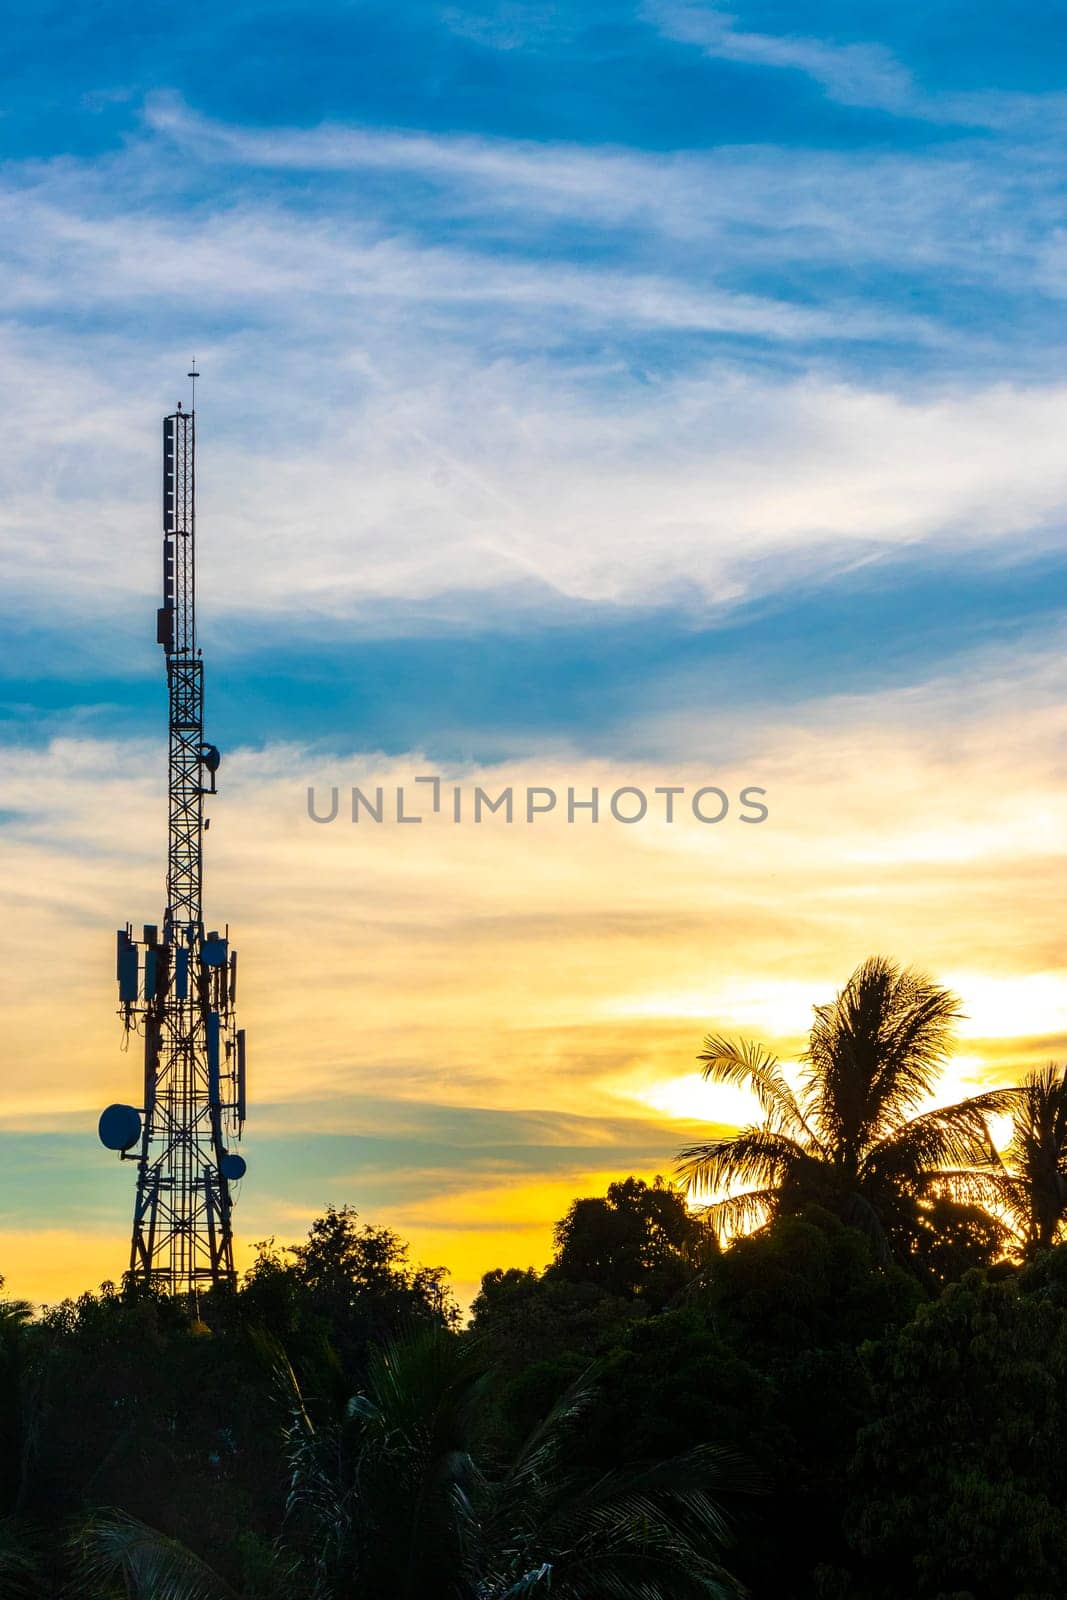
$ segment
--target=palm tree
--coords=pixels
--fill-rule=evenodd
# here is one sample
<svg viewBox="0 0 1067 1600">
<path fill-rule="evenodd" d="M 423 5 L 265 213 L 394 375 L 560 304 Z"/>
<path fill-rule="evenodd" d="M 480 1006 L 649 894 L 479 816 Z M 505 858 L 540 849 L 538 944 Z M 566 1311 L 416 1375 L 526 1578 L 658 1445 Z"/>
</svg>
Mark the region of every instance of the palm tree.
<svg viewBox="0 0 1067 1600">
<path fill-rule="evenodd" d="M 1013 1138 L 1005 1154 L 1005 1168 L 999 1190 L 1026 1254 L 1051 1247 L 1063 1234 L 1067 1208 L 1067 1065 L 1060 1071 L 1051 1063 L 1025 1077 L 1014 1108 Z"/>
<path fill-rule="evenodd" d="M 681 1151 L 677 1164 L 690 1192 L 726 1193 L 707 1209 L 721 1233 L 749 1232 L 777 1215 L 819 1202 L 868 1234 L 881 1260 L 914 1249 L 922 1202 L 937 1195 L 973 1201 L 990 1195 L 996 1158 L 985 1118 L 1012 1107 L 1018 1090 L 996 1090 L 917 1115 L 917 1108 L 931 1096 L 951 1047 L 954 1023 L 961 1015 L 958 998 L 923 975 L 877 956 L 862 962 L 832 1003 L 816 1007 L 798 1093 L 790 1087 L 775 1057 L 758 1044 L 710 1035 L 700 1056 L 707 1079 L 751 1088 L 760 1103 L 765 1119 L 735 1134 Z"/>
</svg>

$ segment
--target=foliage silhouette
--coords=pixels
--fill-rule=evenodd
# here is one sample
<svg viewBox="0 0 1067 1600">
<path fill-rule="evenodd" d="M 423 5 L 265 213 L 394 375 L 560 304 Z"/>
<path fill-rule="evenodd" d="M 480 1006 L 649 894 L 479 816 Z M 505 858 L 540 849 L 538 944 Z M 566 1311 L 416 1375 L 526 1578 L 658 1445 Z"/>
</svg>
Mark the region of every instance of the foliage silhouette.
<svg viewBox="0 0 1067 1600">
<path fill-rule="evenodd" d="M 871 1594 L 880 1598 L 907 1595 L 922 1600 L 965 1588 L 977 1600 L 1064 1593 L 1067 1586 L 1067 1466 L 1061 1444 L 1067 1424 L 1067 1313 L 1061 1288 L 1027 1293 L 1025 1280 L 989 1281 L 975 1272 L 868 1352 L 874 1391 L 874 1417 L 859 1431 L 856 1455 L 850 1469 L 846 1525 L 855 1552 L 866 1559 Z"/>
<path fill-rule="evenodd" d="M 707 1445 L 674 1460 L 580 1479 L 567 1466 L 573 1428 L 590 1402 L 594 1380 L 590 1374 L 557 1404 L 506 1469 L 489 1468 L 477 1458 L 478 1415 L 490 1373 L 478 1344 L 429 1324 L 385 1341 L 371 1356 L 366 1387 L 337 1418 L 316 1427 L 289 1365 L 283 1371 L 290 1393 L 291 1532 L 305 1559 L 279 1545 L 273 1554 L 289 1595 L 315 1600 L 410 1600 L 432 1594 L 460 1600 L 511 1600 L 542 1594 L 577 1600 L 731 1600 L 743 1593 L 717 1559 L 728 1530 L 711 1492 L 728 1467 L 741 1482 L 744 1469 Z M 74 1540 L 80 1591 L 92 1595 L 120 1583 L 131 1600 L 237 1600 L 236 1592 L 189 1549 L 124 1514 L 112 1513 L 89 1518 Z"/>
<path fill-rule="evenodd" d="M 288 1251 L 265 1242 L 238 1292 L 212 1291 L 193 1307 L 128 1282 L 42 1312 L 0 1300 L 0 1600 L 402 1600 L 420 1594 L 439 1600 L 668 1600 L 749 1593 L 754 1600 L 1033 1600 L 1067 1594 L 1067 1247 L 1064 1224 L 1065 1074 L 1050 1067 L 1009 1089 L 926 1114 L 956 1010 L 952 996 L 920 976 L 879 961 L 864 963 L 832 1005 L 818 1008 L 800 1094 L 758 1046 L 708 1040 L 707 1072 L 757 1087 L 766 1119 L 713 1162 L 779 1161 L 745 1201 L 719 1209 L 728 1234 L 747 1204 L 759 1226 L 720 1245 L 670 1185 L 625 1177 L 568 1208 L 548 1267 L 487 1272 L 463 1332 L 442 1271 L 414 1267 L 395 1233 L 363 1225 L 351 1207 L 329 1207 Z M 987 1117 L 1008 1109 L 1015 1132 L 1001 1159 L 989 1139 Z"/>
<path fill-rule="evenodd" d="M 296 1389 L 291 1430 L 292 1507 L 307 1514 L 316 1553 L 316 1597 L 360 1596 L 365 1600 L 409 1600 L 433 1592 L 465 1600 L 503 1600 L 545 1592 L 570 1600 L 679 1600 L 691 1595 L 724 1600 L 741 1592 L 718 1560 L 727 1526 L 711 1494 L 729 1463 L 708 1445 L 672 1461 L 580 1479 L 567 1465 L 575 1427 L 591 1402 L 595 1379 L 588 1373 L 560 1399 L 508 1465 L 495 1468 L 478 1457 L 478 1422 L 491 1376 L 481 1344 L 427 1325 L 387 1342 L 371 1355 L 366 1390 L 350 1403 L 343 1418 L 317 1429 Z"/>
<path fill-rule="evenodd" d="M 652 1186 L 634 1177 L 609 1184 L 606 1196 L 575 1200 L 554 1231 L 555 1259 L 548 1273 L 572 1283 L 594 1284 L 610 1295 L 641 1300 L 660 1309 L 716 1254 L 716 1238 L 705 1222 L 688 1209 L 680 1192 L 657 1176 Z"/>
</svg>

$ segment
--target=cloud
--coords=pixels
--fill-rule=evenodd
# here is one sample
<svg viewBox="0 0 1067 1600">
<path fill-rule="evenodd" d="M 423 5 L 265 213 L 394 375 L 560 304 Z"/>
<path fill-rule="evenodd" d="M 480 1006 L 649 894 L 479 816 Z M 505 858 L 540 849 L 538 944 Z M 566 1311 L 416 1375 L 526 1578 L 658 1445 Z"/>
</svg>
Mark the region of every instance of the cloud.
<svg viewBox="0 0 1067 1600">
<path fill-rule="evenodd" d="M 1065 510 L 1067 474 L 1060 443 L 1067 420 L 1067 389 L 997 385 L 913 399 L 814 377 L 777 382 L 721 368 L 647 384 L 622 375 L 610 396 L 539 361 L 478 363 L 450 350 L 423 350 L 417 378 L 415 348 L 380 352 L 381 366 L 351 348 L 336 351 L 323 381 L 347 398 L 318 412 L 313 433 L 288 442 L 277 411 L 259 428 L 252 393 L 262 378 L 263 348 L 243 367 L 245 340 L 223 341 L 203 362 L 211 382 L 201 439 L 202 576 L 210 585 L 209 618 L 320 615 L 391 627 L 404 604 L 444 619 L 479 615 L 491 594 L 501 624 L 511 610 L 548 613 L 562 602 L 617 607 L 675 604 L 704 615 L 806 579 L 827 579 L 881 553 L 923 545 L 929 554 L 997 546 L 1016 560 L 1053 540 Z M 156 421 L 149 400 L 118 395 L 128 361 L 96 383 L 15 343 L 9 381 L 30 399 L 29 416 L 13 427 L 20 447 L 5 462 L 2 534 L 8 589 L 38 622 L 90 606 L 104 615 L 136 606 L 148 620 L 158 587 Z"/>
<path fill-rule="evenodd" d="M 920 100 L 911 76 L 886 47 L 878 43 L 836 44 L 798 34 L 772 34 L 749 31 L 736 27 L 737 18 L 715 5 L 673 3 L 648 5 L 646 12 L 670 38 L 699 45 L 710 57 L 758 67 L 798 71 L 816 80 L 834 100 L 847 105 L 870 107 L 908 114 Z"/>
<path fill-rule="evenodd" d="M 144 125 L 163 145 L 157 157 L 150 142 L 123 160 L 148 173 L 174 151 L 208 182 L 213 172 L 229 171 L 254 186 L 257 176 L 349 179 L 364 186 L 353 190 L 324 185 L 318 202 L 304 188 L 300 201 L 312 216 L 358 200 L 360 212 L 410 229 L 416 207 L 420 232 L 482 239 L 489 247 L 520 244 L 556 260 L 568 253 L 568 239 L 553 232 L 562 220 L 582 224 L 583 240 L 642 259 L 644 243 L 669 259 L 683 281 L 706 278 L 709 267 L 722 273 L 805 263 L 835 265 L 851 273 L 860 264 L 880 263 L 896 272 L 947 269 L 992 289 L 1024 280 L 1033 289 L 1043 230 L 1056 227 L 1061 211 L 1061 171 L 1056 155 L 1018 129 L 996 141 L 984 135 L 926 149 L 791 147 L 772 143 L 654 151 L 631 147 L 325 123 L 310 127 L 238 125 L 200 114 L 173 93 L 155 93 L 144 105 Z M 847 279 L 839 277 L 818 287 L 841 304 Z M 714 246 L 714 256 L 692 254 L 699 240 Z M 389 188 L 365 183 L 380 173 L 393 180 Z M 912 306 L 911 332 L 923 337 Z"/>
<path fill-rule="evenodd" d="M 205 547 L 217 617 L 329 617 L 394 631 L 405 612 L 413 632 L 486 613 L 518 621 L 569 606 L 681 605 L 713 614 L 799 579 L 823 580 L 893 548 L 968 549 L 994 542 L 1023 554 L 1048 543 L 1063 513 L 1063 384 L 1020 366 L 1011 295 L 1058 296 L 1055 240 L 1045 238 L 1058 180 L 1038 161 L 999 146 L 981 162 L 971 146 L 945 156 L 736 149 L 672 154 L 337 125 L 255 129 L 207 118 L 165 94 L 148 101 L 145 128 L 92 170 L 72 159 L 9 165 L 0 204 L 13 243 L 0 282 L 12 315 L 3 341 L 11 409 L 0 534 L 8 588 L 25 625 L 118 615 L 151 605 L 157 583 L 157 412 L 170 407 L 194 349 L 204 370 L 201 478 Z M 903 272 L 924 288 L 918 298 L 884 283 Z"/>
<path fill-rule="evenodd" d="M 648 0 L 643 13 L 665 37 L 695 46 L 712 59 L 773 71 L 797 72 L 811 79 L 836 103 L 929 122 L 1028 132 L 1039 137 L 1063 121 L 1067 98 L 1061 93 L 1021 93 L 992 88 L 965 93 L 923 86 L 889 48 L 878 41 L 838 42 L 797 32 L 766 33 L 743 28 L 735 14 L 708 0 Z"/>
<path fill-rule="evenodd" d="M 491 770 L 457 770 L 465 786 L 539 783 L 606 795 L 621 784 L 719 783 L 732 795 L 747 781 L 767 788 L 773 818 L 762 827 L 679 825 L 566 824 L 561 807 L 541 824 L 452 825 L 446 813 L 409 828 L 345 820 L 318 828 L 306 818 L 306 786 L 408 786 L 410 808 L 425 756 L 328 758 L 291 745 L 228 759 L 209 843 L 210 916 L 228 918 L 240 934 L 245 1000 L 255 1015 L 257 1094 L 312 1099 L 373 1084 L 387 1069 L 407 1095 L 504 1106 L 588 1113 L 615 1093 L 605 1085 L 698 1033 L 697 1012 L 740 1028 L 747 1018 L 786 1041 L 807 1025 L 796 998 L 834 983 L 874 943 L 936 967 L 1021 975 L 1055 969 L 1063 717 L 1051 678 L 1016 676 L 978 694 L 970 672 L 954 684 L 797 710 L 788 725 L 768 721 L 731 760 L 669 758 L 627 766 L 551 749 Z M 62 740 L 43 753 L 7 750 L 3 798 L 14 859 L 6 890 L 10 964 L 28 977 L 9 1040 L 38 1064 L 8 1091 L 7 1111 L 58 1106 L 78 1083 L 89 1105 L 114 1082 L 116 1024 L 109 1018 L 114 954 L 102 907 L 156 921 L 153 891 L 163 857 L 163 764 L 159 748 Z M 66 1006 L 56 1013 L 50 952 L 63 944 Z M 689 750 L 714 751 L 712 724 L 687 728 Z"/>
<path fill-rule="evenodd" d="M 854 306 L 829 313 L 827 309 L 655 271 L 602 262 L 588 266 L 573 260 L 540 261 L 494 254 L 455 242 L 415 241 L 349 217 L 300 216 L 299 227 L 281 204 L 250 201 L 221 208 L 200 224 L 189 218 L 72 213 L 67 207 L 16 189 L 0 197 L 0 217 L 19 218 L 22 231 L 1 278 L 11 310 L 31 317 L 59 307 L 73 311 L 70 272 L 80 276 L 76 302 L 80 312 L 125 319 L 131 310 L 157 318 L 166 304 L 214 321 L 220 315 L 294 327 L 294 296 L 306 296 L 293 330 L 324 336 L 327 318 L 335 336 L 370 304 L 378 304 L 391 320 L 416 308 L 427 320 L 493 315 L 525 317 L 540 336 L 570 328 L 608 330 L 621 325 L 670 333 L 710 333 L 757 339 L 811 342 L 910 336 L 922 340 L 935 337 L 919 318 Z"/>
</svg>

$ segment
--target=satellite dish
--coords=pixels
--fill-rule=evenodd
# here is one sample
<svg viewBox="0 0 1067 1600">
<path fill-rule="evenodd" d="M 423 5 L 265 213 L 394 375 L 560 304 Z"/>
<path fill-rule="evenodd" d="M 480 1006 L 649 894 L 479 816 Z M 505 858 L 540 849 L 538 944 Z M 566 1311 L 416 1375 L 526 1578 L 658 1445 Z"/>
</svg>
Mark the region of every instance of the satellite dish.
<svg viewBox="0 0 1067 1600">
<path fill-rule="evenodd" d="M 106 1108 L 100 1117 L 98 1126 L 99 1138 L 106 1149 L 125 1153 L 140 1139 L 142 1127 L 140 1113 L 133 1107 L 123 1104 L 112 1104 Z"/>
<path fill-rule="evenodd" d="M 221 755 L 217 747 L 208 743 L 200 745 L 199 758 L 210 774 L 217 772 L 221 762 Z"/>
<path fill-rule="evenodd" d="M 220 1163 L 220 1170 L 224 1178 L 231 1182 L 237 1181 L 244 1177 L 247 1169 L 246 1160 L 238 1153 L 227 1153 L 222 1156 Z"/>
</svg>

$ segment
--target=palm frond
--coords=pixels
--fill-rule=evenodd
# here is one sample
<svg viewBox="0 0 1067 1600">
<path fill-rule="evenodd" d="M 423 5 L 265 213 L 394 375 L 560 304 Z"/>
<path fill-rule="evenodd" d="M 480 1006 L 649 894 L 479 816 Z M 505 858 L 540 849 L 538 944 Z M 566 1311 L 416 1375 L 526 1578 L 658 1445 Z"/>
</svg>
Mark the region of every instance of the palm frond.
<svg viewBox="0 0 1067 1600">
<path fill-rule="evenodd" d="M 618 1549 L 600 1549 L 595 1541 L 551 1567 L 550 1591 L 555 1600 L 742 1600 L 747 1591 L 719 1562 L 709 1555 L 676 1542 L 658 1526 L 641 1526 L 635 1540 Z"/>
<path fill-rule="evenodd" d="M 714 1192 L 735 1189 L 741 1184 L 747 1188 L 777 1189 L 804 1169 L 814 1169 L 818 1163 L 806 1147 L 785 1134 L 766 1125 L 746 1127 L 737 1134 L 683 1149 L 676 1158 L 676 1170 L 689 1191 L 702 1190 Z"/>
<path fill-rule="evenodd" d="M 575 1425 L 593 1401 L 600 1368 L 599 1363 L 591 1363 L 555 1402 L 521 1445 L 502 1480 L 502 1485 L 511 1486 L 520 1494 L 524 1493 L 531 1480 L 543 1477 L 557 1465 L 567 1449 Z"/>
<path fill-rule="evenodd" d="M 701 1521 L 704 1533 L 718 1542 L 728 1537 L 726 1518 L 708 1496 L 726 1489 L 736 1492 L 755 1493 L 761 1485 L 755 1471 L 733 1451 L 707 1443 L 669 1459 L 608 1472 L 567 1497 L 565 1517 L 578 1522 L 607 1508 L 612 1516 L 630 1503 L 674 1502 L 691 1505 Z"/>
<path fill-rule="evenodd" d="M 820 1126 L 835 1143 L 857 1152 L 876 1139 L 883 1137 L 932 1091 L 951 1047 L 954 1024 L 961 1014 L 957 997 L 922 975 L 882 957 L 870 957 L 858 967 L 833 1002 L 817 1007 L 805 1057 L 807 1090 L 818 1105 Z"/>
<path fill-rule="evenodd" d="M 948 1199 L 961 1204 L 976 1206 L 988 1212 L 992 1220 L 1011 1214 L 1020 1199 L 1016 1183 L 1001 1167 L 992 1164 L 987 1167 L 944 1167 L 927 1173 L 922 1182 L 922 1194 L 925 1199 Z"/>
<path fill-rule="evenodd" d="M 43 1586 L 37 1556 L 23 1528 L 11 1519 L 0 1520 L 0 1597 L 4 1600 L 28 1600 L 43 1593 Z"/>
<path fill-rule="evenodd" d="M 776 1128 L 794 1137 L 804 1134 L 814 1144 L 819 1143 L 806 1120 L 801 1106 L 781 1071 L 778 1058 L 755 1040 L 731 1040 L 721 1035 L 708 1034 L 697 1060 L 703 1063 L 703 1076 L 707 1079 L 751 1090 Z"/>
<path fill-rule="evenodd" d="M 727 1521 L 714 1496 L 719 1490 L 749 1491 L 756 1486 L 749 1467 L 730 1453 L 707 1445 L 670 1461 L 609 1472 L 592 1481 L 568 1468 L 574 1433 L 600 1373 L 594 1365 L 572 1385 L 523 1447 L 510 1471 L 496 1481 L 482 1483 L 483 1600 L 510 1600 L 543 1592 L 570 1600 L 608 1600 L 608 1596 L 681 1600 L 686 1596 L 735 1596 L 740 1592 L 718 1562 L 717 1553 L 727 1538 Z"/>
<path fill-rule="evenodd" d="M 468 1435 L 471 1422 L 481 1407 L 488 1378 L 485 1350 L 476 1338 L 460 1339 L 436 1324 L 420 1323 L 374 1347 L 369 1358 L 365 1398 L 371 1402 L 385 1429 L 411 1435 L 415 1428 L 427 1429 L 449 1440 Z"/>
<path fill-rule="evenodd" d="M 1062 1160 L 1067 1149 L 1067 1066 L 1061 1073 L 1052 1062 L 1045 1067 L 1028 1075 L 1017 1091 L 1018 1103 L 1015 1109 L 1014 1137 L 1008 1155 L 1017 1160 L 1025 1160 L 1043 1152 L 1058 1162 Z"/>
<path fill-rule="evenodd" d="M 747 1592 L 722 1566 L 704 1557 L 688 1569 L 677 1558 L 626 1549 L 620 1553 L 607 1554 L 595 1551 L 576 1557 L 566 1565 L 551 1568 L 550 1591 L 555 1600 L 742 1600 Z"/>
<path fill-rule="evenodd" d="M 5 1331 L 21 1328 L 33 1319 L 33 1307 L 30 1302 L 23 1300 L 1 1300 L 0 1305 L 0 1330 Z"/>
<path fill-rule="evenodd" d="M 1003 1192 L 995 1174 L 948 1169 L 935 1175 L 919 1208 L 920 1215 L 935 1232 L 945 1233 L 951 1226 L 952 1219 L 937 1213 L 933 1203 L 940 1200 L 952 1202 L 960 1211 L 960 1222 L 972 1226 L 978 1222 L 1001 1251 L 1019 1242 L 1017 1230 L 1003 1202 Z"/>
<path fill-rule="evenodd" d="M 1028 1251 L 1048 1247 L 1061 1238 L 1067 1226 L 1067 1066 L 1061 1071 L 1052 1063 L 1028 1075 L 1017 1091 L 1012 1138 L 1004 1161 L 1012 1180 L 1012 1214 L 1021 1242 Z"/>
<path fill-rule="evenodd" d="M 73 1544 L 78 1573 L 85 1593 L 94 1587 L 121 1584 L 131 1600 L 237 1600 L 236 1594 L 217 1573 L 185 1546 L 121 1512 L 109 1512 L 90 1519 L 75 1535 Z"/>
<path fill-rule="evenodd" d="M 538 1524 L 538 1538 L 550 1550 L 551 1593 L 577 1600 L 614 1596 L 626 1600 L 645 1595 L 673 1600 L 687 1595 L 735 1599 L 743 1592 L 719 1561 L 716 1553 L 729 1539 L 728 1523 L 714 1496 L 714 1490 L 753 1491 L 757 1486 L 754 1473 L 733 1453 L 706 1445 L 669 1461 L 609 1473 L 580 1487 L 569 1483 L 563 1493 L 557 1495 Z"/>
<path fill-rule="evenodd" d="M 495 1590 L 491 1600 L 524 1600 L 531 1595 L 549 1592 L 552 1586 L 552 1567 L 550 1563 L 541 1563 L 508 1584 L 507 1590 Z"/>
<path fill-rule="evenodd" d="M 700 1207 L 700 1214 L 705 1217 L 722 1243 L 739 1235 L 748 1235 L 758 1231 L 771 1221 L 778 1207 L 779 1192 L 775 1187 L 743 1191 Z"/>
<path fill-rule="evenodd" d="M 938 1168 L 998 1169 L 1000 1162 L 988 1128 L 988 1117 L 1010 1111 L 1017 1102 L 1019 1090 L 1009 1088 L 989 1091 L 911 1119 L 876 1143 L 865 1155 L 864 1170 L 884 1176 L 892 1176 L 917 1191 Z"/>
</svg>

